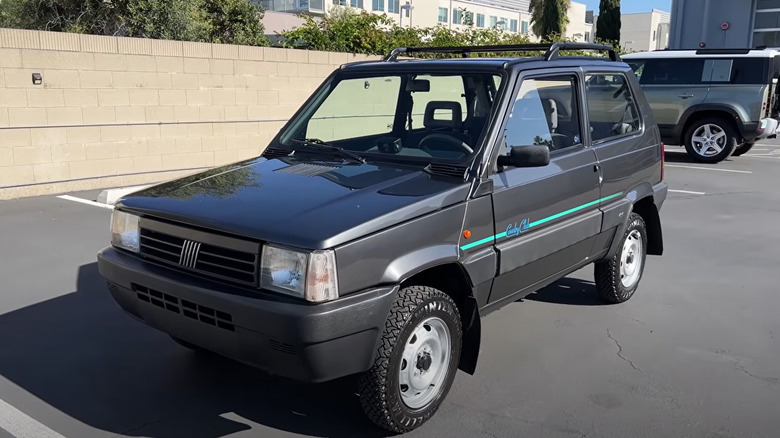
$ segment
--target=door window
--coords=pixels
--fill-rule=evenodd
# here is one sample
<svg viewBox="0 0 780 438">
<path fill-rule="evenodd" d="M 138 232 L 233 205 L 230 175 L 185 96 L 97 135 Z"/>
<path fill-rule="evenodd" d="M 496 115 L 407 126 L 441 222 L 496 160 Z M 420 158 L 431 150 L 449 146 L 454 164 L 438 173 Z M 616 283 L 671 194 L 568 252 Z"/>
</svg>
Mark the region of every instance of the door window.
<svg viewBox="0 0 780 438">
<path fill-rule="evenodd" d="M 524 79 L 516 97 L 503 134 L 508 154 L 510 147 L 534 145 L 546 145 L 553 151 L 565 149 L 581 144 L 581 135 L 579 111 L 577 103 L 576 80 L 575 76 L 556 76 L 558 77 Z"/>
<path fill-rule="evenodd" d="M 701 84 L 704 71 L 704 59 L 651 59 L 644 62 L 644 66 L 640 66 L 638 62 L 631 60 L 632 66 L 640 79 L 641 84 L 646 85 L 660 85 Z"/>
<path fill-rule="evenodd" d="M 640 127 L 640 120 L 634 98 L 623 74 L 587 74 L 586 79 L 586 94 L 591 135 L 592 140 L 594 143 L 629 134 L 639 131 Z"/>
</svg>

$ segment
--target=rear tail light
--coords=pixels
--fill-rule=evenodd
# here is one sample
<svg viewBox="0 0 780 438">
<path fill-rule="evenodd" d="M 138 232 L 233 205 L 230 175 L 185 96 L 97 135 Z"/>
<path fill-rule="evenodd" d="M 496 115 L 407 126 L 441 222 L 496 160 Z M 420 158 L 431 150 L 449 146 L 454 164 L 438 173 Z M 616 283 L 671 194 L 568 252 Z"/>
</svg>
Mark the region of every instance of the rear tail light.
<svg viewBox="0 0 780 438">
<path fill-rule="evenodd" d="M 664 179 L 665 163 L 665 146 L 663 142 L 660 143 L 661 161 L 661 181 L 665 180 Z"/>
</svg>

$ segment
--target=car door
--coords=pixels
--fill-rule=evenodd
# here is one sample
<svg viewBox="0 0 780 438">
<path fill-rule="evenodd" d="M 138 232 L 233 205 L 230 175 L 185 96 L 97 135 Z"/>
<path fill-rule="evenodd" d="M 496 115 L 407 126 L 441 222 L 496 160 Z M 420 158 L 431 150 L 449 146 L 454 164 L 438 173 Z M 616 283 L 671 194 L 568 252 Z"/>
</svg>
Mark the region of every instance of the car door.
<svg viewBox="0 0 780 438">
<path fill-rule="evenodd" d="M 676 128 L 686 110 L 705 101 L 709 88 L 709 80 L 703 82 L 704 68 L 704 59 L 696 58 L 651 58 L 643 60 L 627 60 L 637 74 L 640 83 L 651 107 L 660 131 L 664 138 L 672 138 Z"/>
<path fill-rule="evenodd" d="M 594 152 L 584 143 L 582 132 L 582 81 L 577 71 L 548 72 L 542 75 L 529 74 L 521 77 L 513 93 L 514 98 L 501 130 L 498 147 L 501 154 L 506 154 L 512 146 L 546 144 L 551 147 L 551 162 L 545 167 L 504 168 L 492 175 L 493 185 L 492 201 L 495 225 L 494 245 L 498 256 L 498 274 L 494 282 L 489 301 L 493 303 L 516 298 L 547 280 L 586 260 L 591 254 L 594 240 L 601 228 L 601 213 L 598 208 L 600 192 L 599 174 Z"/>
</svg>

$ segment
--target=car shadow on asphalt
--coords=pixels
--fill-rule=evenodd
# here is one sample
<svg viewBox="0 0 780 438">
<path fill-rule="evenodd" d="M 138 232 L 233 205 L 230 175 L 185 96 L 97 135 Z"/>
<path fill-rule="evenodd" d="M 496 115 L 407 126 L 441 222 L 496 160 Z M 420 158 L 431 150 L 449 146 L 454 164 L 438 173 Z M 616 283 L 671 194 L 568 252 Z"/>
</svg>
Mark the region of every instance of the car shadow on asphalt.
<svg viewBox="0 0 780 438">
<path fill-rule="evenodd" d="M 702 166 L 712 165 L 708 163 L 703 163 L 699 161 L 695 160 L 688 155 L 683 148 L 673 147 L 671 151 L 669 146 L 667 146 L 664 156 L 665 162 L 670 163 L 675 163 L 688 164 Z M 732 161 L 732 157 L 727 157 L 724 162 Z"/>
<path fill-rule="evenodd" d="M 317 385 L 308 385 L 270 376 L 253 368 L 216 356 L 194 352 L 178 345 L 165 335 L 131 318 L 114 302 L 98 272 L 97 262 L 79 267 L 76 291 L 0 316 L 0 374 L 39 399 L 78 421 L 95 428 L 120 435 L 162 438 L 215 438 L 250 429 L 253 423 L 282 431 L 314 436 L 377 437 L 390 435 L 369 422 L 363 415 L 354 388 L 354 377 Z"/>
<path fill-rule="evenodd" d="M 580 306 L 604 306 L 605 302 L 599 298 L 594 282 L 576 278 L 564 277 L 554 283 L 523 298 L 525 300 L 550 303 Z"/>
</svg>

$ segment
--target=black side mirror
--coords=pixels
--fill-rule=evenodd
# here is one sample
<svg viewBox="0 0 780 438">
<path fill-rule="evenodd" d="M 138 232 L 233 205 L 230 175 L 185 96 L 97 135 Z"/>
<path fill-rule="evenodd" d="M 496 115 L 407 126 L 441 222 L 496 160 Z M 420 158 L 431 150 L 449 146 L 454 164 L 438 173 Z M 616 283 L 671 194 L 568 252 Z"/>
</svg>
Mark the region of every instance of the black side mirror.
<svg viewBox="0 0 780 438">
<path fill-rule="evenodd" d="M 503 155 L 498 157 L 498 164 L 502 166 L 523 167 L 542 167 L 550 164 L 550 150 L 548 146 L 544 145 L 531 145 L 527 146 L 515 146 L 511 148 L 509 155 Z"/>
</svg>

